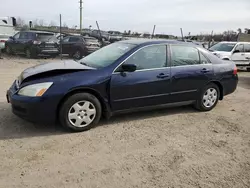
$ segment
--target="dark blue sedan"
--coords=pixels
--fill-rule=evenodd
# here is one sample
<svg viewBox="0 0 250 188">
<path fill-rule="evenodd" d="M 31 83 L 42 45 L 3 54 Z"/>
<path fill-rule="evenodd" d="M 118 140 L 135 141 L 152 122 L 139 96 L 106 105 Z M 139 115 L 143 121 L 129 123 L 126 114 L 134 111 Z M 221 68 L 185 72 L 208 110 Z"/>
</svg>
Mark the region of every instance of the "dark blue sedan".
<svg viewBox="0 0 250 188">
<path fill-rule="evenodd" d="M 78 61 L 60 61 L 52 63 L 41 64 L 27 69 L 21 73 L 7 92 L 7 100 L 11 103 L 12 107 L 13 113 L 27 120 L 39 122 L 56 122 L 58 119 L 62 125 L 74 131 L 83 131 L 89 129 L 99 122 L 102 115 L 108 118 L 117 113 L 168 106 L 185 105 L 192 105 L 199 110 L 204 111 L 208 111 L 214 108 L 219 100 L 222 100 L 224 96 L 229 94 L 235 91 L 238 83 L 237 69 L 234 63 L 230 61 L 223 61 L 203 48 L 178 41 L 144 40 L 128 40 L 111 44 L 89 55 Z"/>
</svg>

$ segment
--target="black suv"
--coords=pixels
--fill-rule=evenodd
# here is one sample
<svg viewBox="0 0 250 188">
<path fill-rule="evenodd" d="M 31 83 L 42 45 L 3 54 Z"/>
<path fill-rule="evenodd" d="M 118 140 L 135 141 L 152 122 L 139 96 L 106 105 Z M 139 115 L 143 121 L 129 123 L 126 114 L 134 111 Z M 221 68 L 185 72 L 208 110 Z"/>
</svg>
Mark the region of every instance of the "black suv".
<svg viewBox="0 0 250 188">
<path fill-rule="evenodd" d="M 11 36 L 7 42 L 6 40 L 6 52 L 10 54 L 12 53 L 21 54 L 25 54 L 27 58 L 34 58 L 38 56 L 39 55 L 46 55 L 55 56 L 59 54 L 58 45 L 58 41 L 55 36 L 54 33 L 38 31 L 22 31 L 15 34 L 12 38 Z"/>
<path fill-rule="evenodd" d="M 81 56 L 85 56 L 99 49 L 100 49 L 101 46 L 97 39 L 92 37 L 76 36 L 69 36 L 62 39 L 62 53 L 64 54 L 68 54 L 72 57 L 76 59 L 79 59 L 83 57 Z"/>
</svg>

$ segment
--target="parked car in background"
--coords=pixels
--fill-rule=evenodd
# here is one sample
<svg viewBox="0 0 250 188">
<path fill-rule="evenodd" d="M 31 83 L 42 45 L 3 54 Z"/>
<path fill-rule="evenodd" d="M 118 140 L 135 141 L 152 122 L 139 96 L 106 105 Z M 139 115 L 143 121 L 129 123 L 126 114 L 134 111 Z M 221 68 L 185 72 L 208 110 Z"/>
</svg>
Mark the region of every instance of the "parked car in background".
<svg viewBox="0 0 250 188">
<path fill-rule="evenodd" d="M 0 35 L 0 50 L 4 50 L 5 48 L 5 43 L 9 38 L 9 36 L 7 35 Z"/>
<path fill-rule="evenodd" d="M 72 60 L 71 61 L 57 62 L 38 65 L 27 69 L 20 75 L 7 92 L 7 100 L 11 103 L 13 113 L 27 120 L 42 122 L 54 122 L 58 119 L 62 125 L 74 131 L 83 131 L 91 128 L 98 123 L 102 115 L 109 117 L 118 113 L 131 111 L 135 111 L 169 106 L 184 105 L 194 105 L 199 111 L 208 111 L 213 109 L 219 100 L 223 100 L 224 96 L 234 92 L 238 82 L 237 69 L 233 61 L 224 61 L 215 56 L 205 49 L 196 45 L 192 45 L 183 42 L 163 40 L 128 40 L 114 43 L 107 46 L 83 58 L 77 62 Z"/>
<path fill-rule="evenodd" d="M 99 32 L 99 30 L 93 30 L 90 32 L 90 36 L 93 37 L 97 38 L 97 39 L 101 40 L 105 39 L 103 40 L 109 41 L 110 39 L 110 34 L 108 32 L 102 31 Z M 100 35 L 101 32 L 101 37 Z"/>
<path fill-rule="evenodd" d="M 6 52 L 10 54 L 14 53 L 19 54 L 25 54 L 27 58 L 35 58 L 39 55 L 46 55 L 55 56 L 59 54 L 58 45 L 57 40 L 54 34 L 54 33 L 39 31 L 22 31 L 15 34 L 12 38 L 11 36 L 7 42 L 6 40 Z"/>
<path fill-rule="evenodd" d="M 119 31 L 108 31 L 108 32 L 110 35 L 110 41 L 111 43 L 122 40 L 123 36 L 122 35 Z"/>
<path fill-rule="evenodd" d="M 69 36 L 62 39 L 62 52 L 63 54 L 67 54 L 72 57 L 76 59 L 79 59 L 83 57 L 81 56 L 85 56 L 99 49 L 101 45 L 100 44 L 97 39 L 92 37 L 74 36 Z"/>
<path fill-rule="evenodd" d="M 237 66 L 242 67 L 246 67 L 249 72 L 250 70 L 250 42 L 220 42 L 209 48 L 209 49 L 213 54 L 224 60 L 230 60 L 234 61 Z"/>
</svg>

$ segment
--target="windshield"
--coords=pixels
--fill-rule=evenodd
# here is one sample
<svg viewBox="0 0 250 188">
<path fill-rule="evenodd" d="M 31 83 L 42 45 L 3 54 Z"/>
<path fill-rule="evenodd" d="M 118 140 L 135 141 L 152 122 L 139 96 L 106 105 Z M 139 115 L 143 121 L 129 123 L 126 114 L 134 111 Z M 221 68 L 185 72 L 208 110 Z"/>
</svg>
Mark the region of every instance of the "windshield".
<svg viewBox="0 0 250 188">
<path fill-rule="evenodd" d="M 234 47 L 236 44 L 234 43 L 218 43 L 216 44 L 209 49 L 211 51 L 218 51 L 231 52 Z"/>
<path fill-rule="evenodd" d="M 119 58 L 127 52 L 136 46 L 137 45 L 118 42 L 117 42 L 104 47 L 81 59 L 80 61 L 79 59 L 79 63 L 81 63 L 91 67 L 98 68 L 102 68 L 112 64 L 113 63 Z"/>
</svg>

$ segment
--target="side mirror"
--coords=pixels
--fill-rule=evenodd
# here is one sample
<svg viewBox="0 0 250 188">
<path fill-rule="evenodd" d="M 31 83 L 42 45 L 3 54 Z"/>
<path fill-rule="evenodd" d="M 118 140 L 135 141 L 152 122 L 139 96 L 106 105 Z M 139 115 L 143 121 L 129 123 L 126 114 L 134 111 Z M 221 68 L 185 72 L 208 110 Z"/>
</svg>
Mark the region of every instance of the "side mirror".
<svg viewBox="0 0 250 188">
<path fill-rule="evenodd" d="M 238 50 L 236 50 L 232 53 L 240 53 L 240 51 Z"/>
<path fill-rule="evenodd" d="M 123 72 L 134 72 L 136 70 L 137 66 L 134 64 L 123 64 L 122 67 L 121 66 Z"/>
<path fill-rule="evenodd" d="M 16 39 L 12 36 L 10 36 L 9 39 L 14 40 Z"/>
</svg>

